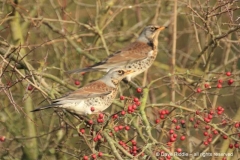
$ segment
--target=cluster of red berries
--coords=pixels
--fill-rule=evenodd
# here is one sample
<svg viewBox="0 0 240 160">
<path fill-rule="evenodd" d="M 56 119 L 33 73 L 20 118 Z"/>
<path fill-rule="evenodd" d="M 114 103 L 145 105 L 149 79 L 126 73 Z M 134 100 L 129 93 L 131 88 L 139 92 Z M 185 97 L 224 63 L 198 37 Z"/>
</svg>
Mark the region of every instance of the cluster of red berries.
<svg viewBox="0 0 240 160">
<path fill-rule="evenodd" d="M 104 121 L 104 114 L 100 113 L 98 116 L 97 122 L 99 123 L 103 123 Z"/>
<path fill-rule="evenodd" d="M 98 152 L 98 154 L 96 155 L 97 154 L 92 154 L 91 157 L 93 159 L 97 159 L 97 155 L 98 157 L 102 157 L 103 155 L 103 153 L 102 152 Z M 84 157 L 83 155 L 83 160 L 89 160 L 89 157 L 85 155 Z"/>
<path fill-rule="evenodd" d="M 138 154 L 141 150 L 137 147 L 137 142 L 135 140 L 131 140 L 131 146 L 128 146 L 125 142 L 121 141 L 119 141 L 119 145 L 121 145 L 125 150 L 129 151 L 129 153 L 135 156 L 137 155 L 137 152 Z M 142 153 L 142 157 L 144 154 L 145 153 Z"/>
<path fill-rule="evenodd" d="M 127 131 L 130 130 L 130 126 L 126 125 L 127 126 L 118 125 L 120 126 L 115 126 L 114 129 L 115 133 L 116 132 L 120 131 L 124 129 Z"/>
<path fill-rule="evenodd" d="M 159 110 L 159 116 L 160 119 L 159 119 L 156 119 L 155 122 L 156 124 L 160 123 L 160 120 L 161 119 L 164 119 L 165 119 L 168 114 L 169 114 L 169 110 L 165 109 L 167 110 Z"/>
<path fill-rule="evenodd" d="M 93 139 L 94 143 L 95 142 L 102 140 L 102 138 L 101 134 L 97 134 Z"/>
<path fill-rule="evenodd" d="M 234 144 L 230 143 L 229 146 L 230 149 L 233 149 L 233 147 L 238 148 L 239 148 L 239 143 L 237 142 Z"/>
<path fill-rule="evenodd" d="M 216 87 L 218 88 L 222 88 L 223 82 L 224 82 L 223 79 L 218 79 L 218 81 L 216 82 L 218 82 Z M 227 80 L 228 85 L 232 85 L 234 82 L 235 81 L 231 78 Z M 204 85 L 205 89 L 208 89 L 212 87 L 208 84 L 210 83 L 205 83 Z M 202 89 L 201 88 L 197 88 L 196 91 L 197 93 L 201 93 L 202 91 Z M 230 76 L 232 75 L 231 72 L 230 73 L 229 71 L 224 74 L 229 77 Z"/>
<path fill-rule="evenodd" d="M 130 115 L 132 113 L 138 108 L 136 107 L 140 106 L 141 102 L 140 101 L 137 97 L 134 97 L 133 100 L 133 104 L 128 106 L 127 111 Z M 124 96 L 120 96 L 120 100 L 124 100 L 126 98 Z M 125 115 L 125 111 L 122 111 L 121 114 L 124 115 Z M 117 117 L 116 115 L 115 118 Z"/>
</svg>

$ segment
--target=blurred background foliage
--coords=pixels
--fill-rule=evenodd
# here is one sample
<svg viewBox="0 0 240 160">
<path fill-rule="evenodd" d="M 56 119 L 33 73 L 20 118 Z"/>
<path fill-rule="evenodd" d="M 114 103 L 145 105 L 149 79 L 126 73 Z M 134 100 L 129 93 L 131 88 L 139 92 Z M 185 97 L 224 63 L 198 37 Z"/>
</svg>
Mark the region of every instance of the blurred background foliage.
<svg viewBox="0 0 240 160">
<path fill-rule="evenodd" d="M 145 86 L 155 79 L 166 76 L 161 81 L 157 81 L 150 89 L 148 103 L 149 105 L 159 103 L 168 103 L 172 101 L 171 97 L 172 83 L 175 87 L 176 98 L 174 103 L 179 104 L 185 99 L 198 87 L 202 87 L 206 81 L 213 86 L 204 99 L 204 94 L 192 95 L 189 102 L 182 103 L 188 108 L 206 108 L 218 105 L 224 106 L 227 114 L 236 119 L 239 114 L 239 85 L 240 51 L 239 42 L 240 5 L 239 1 L 229 0 L 213 0 L 209 1 L 203 0 L 183 0 L 177 1 L 177 10 L 173 10 L 175 1 L 167 0 L 61 0 L 57 1 L 51 0 L 28 1 L 24 0 L 2 1 L 0 3 L 0 64 L 1 68 L 0 75 L 1 98 L 0 103 L 0 124 L 1 135 L 6 137 L 6 141 L 1 143 L 0 159 L 69 159 L 82 157 L 88 146 L 80 144 L 85 140 L 80 139 L 77 132 L 69 126 L 77 126 L 79 121 L 64 113 L 55 112 L 51 109 L 37 113 L 31 113 L 30 110 L 48 103 L 53 99 L 65 94 L 100 77 L 104 74 L 96 72 L 83 74 L 83 73 L 68 75 L 65 71 L 88 66 L 99 61 L 135 40 L 145 26 L 149 24 L 169 25 L 159 36 L 159 54 L 153 66 L 147 71 L 134 79 L 140 86 Z M 220 90 L 216 87 L 218 78 L 222 78 L 227 85 L 227 79 L 224 75 L 225 71 L 233 72 L 234 85 L 230 86 L 226 85 Z M 121 86 L 120 95 L 141 97 L 134 89 L 122 82 Z M 116 103 L 106 111 L 112 113 L 122 110 L 122 106 L 117 99 Z M 153 121 L 157 109 L 149 107 L 146 115 Z M 171 64 L 172 55 L 174 46 L 176 50 L 176 65 Z M 177 74 L 175 83 L 169 78 L 170 74 Z M 80 81 L 80 86 L 75 85 L 76 80 Z M 176 13 L 177 19 L 175 24 L 173 20 Z M 171 68 L 174 68 L 175 72 L 171 73 Z M 174 30 L 174 24 L 176 28 L 176 34 Z M 176 40 L 176 47 L 173 44 Z"/>
</svg>

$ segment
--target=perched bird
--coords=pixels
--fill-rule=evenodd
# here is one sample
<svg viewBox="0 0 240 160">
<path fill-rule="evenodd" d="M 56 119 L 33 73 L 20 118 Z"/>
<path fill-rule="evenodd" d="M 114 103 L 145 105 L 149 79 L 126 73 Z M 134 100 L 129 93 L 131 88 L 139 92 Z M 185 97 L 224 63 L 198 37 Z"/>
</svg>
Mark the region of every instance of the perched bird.
<svg viewBox="0 0 240 160">
<path fill-rule="evenodd" d="M 161 30 L 165 29 L 167 27 L 163 27 L 152 25 L 146 27 L 145 28 L 135 42 L 134 42 L 111 55 L 104 60 L 100 62 L 86 68 L 73 70 L 72 71 L 68 71 L 68 73 L 86 72 L 93 71 L 103 71 L 107 72 L 112 69 L 115 68 L 123 68 L 133 70 L 133 72 L 132 73 L 127 75 L 126 77 L 127 81 L 131 81 L 131 79 L 148 69 L 151 66 L 155 59 L 157 55 L 158 49 L 158 36 Z"/>
<path fill-rule="evenodd" d="M 106 109 L 111 105 L 117 94 L 119 82 L 128 75 L 132 73 L 132 70 L 119 70 L 111 69 L 106 75 L 99 79 L 91 83 L 90 83 L 75 91 L 70 93 L 67 95 L 58 99 L 53 100 L 51 105 L 41 107 L 34 110 L 32 112 L 38 111 L 54 107 L 55 108 L 62 108 L 66 109 L 71 112 L 81 115 L 91 114 L 100 112 Z"/>
</svg>

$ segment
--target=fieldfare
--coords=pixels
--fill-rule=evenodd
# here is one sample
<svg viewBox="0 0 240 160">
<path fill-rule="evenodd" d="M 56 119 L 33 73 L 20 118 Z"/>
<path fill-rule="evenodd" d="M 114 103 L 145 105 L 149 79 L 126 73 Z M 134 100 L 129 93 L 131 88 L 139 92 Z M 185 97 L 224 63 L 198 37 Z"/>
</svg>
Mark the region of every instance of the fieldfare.
<svg viewBox="0 0 240 160">
<path fill-rule="evenodd" d="M 167 27 L 163 27 L 152 25 L 146 27 L 145 28 L 135 42 L 132 43 L 128 46 L 116 52 L 108 57 L 104 60 L 100 62 L 86 68 L 73 70 L 68 72 L 69 73 L 83 72 L 96 71 L 94 70 L 107 72 L 110 70 L 114 68 L 124 68 L 128 70 L 133 70 L 133 72 L 132 73 L 127 75 L 126 77 L 127 81 L 131 81 L 131 79 L 148 69 L 151 66 L 155 59 L 157 55 L 158 51 L 158 36 L 161 30 L 165 29 Z"/>
<path fill-rule="evenodd" d="M 72 92 L 65 96 L 58 99 L 53 100 L 51 105 L 41 107 L 34 110 L 31 112 L 39 111 L 45 109 L 52 108 L 62 108 L 79 115 L 85 115 L 89 114 L 98 113 L 106 109 L 111 105 L 117 94 L 118 90 L 118 85 L 120 81 L 128 75 L 132 73 L 132 70 L 126 70 L 124 69 L 120 70 L 116 70 L 114 69 L 109 71 L 106 75 L 99 79 L 73 92 Z"/>
</svg>

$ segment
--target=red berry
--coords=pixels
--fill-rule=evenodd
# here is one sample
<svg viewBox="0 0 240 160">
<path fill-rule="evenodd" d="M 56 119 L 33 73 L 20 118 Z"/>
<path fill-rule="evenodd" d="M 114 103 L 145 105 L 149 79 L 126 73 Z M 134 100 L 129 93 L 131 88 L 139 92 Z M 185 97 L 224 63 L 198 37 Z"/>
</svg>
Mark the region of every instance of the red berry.
<svg viewBox="0 0 240 160">
<path fill-rule="evenodd" d="M 125 143 L 123 141 L 119 141 L 119 145 L 123 146 L 122 145 Z"/>
<path fill-rule="evenodd" d="M 134 105 L 140 106 L 141 102 L 139 101 L 134 103 L 136 104 Z"/>
<path fill-rule="evenodd" d="M 204 141 L 203 143 L 206 147 L 209 143 L 208 141 Z"/>
<path fill-rule="evenodd" d="M 235 123 L 235 126 L 234 124 L 235 128 L 239 128 L 240 124 L 240 123 Z"/>
<path fill-rule="evenodd" d="M 181 154 L 182 150 L 181 148 L 177 148 L 176 150 L 179 154 L 180 152 Z"/>
<path fill-rule="evenodd" d="M 105 121 L 102 119 L 98 118 L 97 121 L 99 123 L 103 123 Z"/>
<path fill-rule="evenodd" d="M 182 141 L 186 139 L 186 138 L 183 134 L 180 138 L 181 141 L 182 139 Z"/>
<path fill-rule="evenodd" d="M 177 138 L 177 134 L 175 132 L 173 135 L 174 138 Z"/>
<path fill-rule="evenodd" d="M 208 136 L 208 132 L 204 132 L 204 134 L 203 132 L 204 136 Z"/>
<path fill-rule="evenodd" d="M 195 120 L 193 119 L 195 118 L 191 117 L 190 116 L 189 121 L 193 122 Z"/>
<path fill-rule="evenodd" d="M 198 126 L 200 124 L 200 120 L 197 120 L 196 123 Z"/>
<path fill-rule="evenodd" d="M 130 127 L 129 126 L 125 126 L 125 130 L 128 130 L 126 131 L 130 130 Z"/>
<path fill-rule="evenodd" d="M 235 81 L 233 79 L 229 79 L 228 81 L 228 85 L 230 85 Z"/>
<path fill-rule="evenodd" d="M 228 136 L 226 135 L 221 136 L 224 138 L 222 139 L 228 139 Z"/>
<path fill-rule="evenodd" d="M 81 128 L 83 129 L 80 129 L 80 131 L 83 135 L 85 133 L 85 129 Z"/>
<path fill-rule="evenodd" d="M 169 154 L 165 157 L 169 160 L 171 159 L 171 156 Z"/>
<path fill-rule="evenodd" d="M 200 111 L 198 109 L 196 112 L 196 115 L 199 115 L 200 113 Z"/>
<path fill-rule="evenodd" d="M 178 124 L 175 128 L 177 130 L 179 130 L 181 128 Z"/>
<path fill-rule="evenodd" d="M 119 127 L 117 126 L 115 126 L 114 129 L 116 132 L 119 131 Z"/>
<path fill-rule="evenodd" d="M 113 116 L 113 119 L 117 119 L 118 117 L 117 113 L 116 115 L 115 113 Z"/>
<path fill-rule="evenodd" d="M 6 139 L 6 137 L 4 136 L 0 136 L 0 142 L 4 142 Z"/>
<path fill-rule="evenodd" d="M 176 118 L 172 120 L 172 123 L 177 123 L 177 119 Z"/>
<path fill-rule="evenodd" d="M 170 142 L 175 142 L 176 140 L 176 138 L 172 137 L 170 137 Z"/>
<path fill-rule="evenodd" d="M 233 148 L 233 144 L 229 144 L 229 148 L 232 149 Z"/>
<path fill-rule="evenodd" d="M 217 114 L 220 115 L 224 112 L 221 111 L 217 111 Z"/>
<path fill-rule="evenodd" d="M 226 72 L 227 77 L 228 76 L 231 76 L 231 72 L 227 71 L 229 72 Z"/>
<path fill-rule="evenodd" d="M 92 154 L 92 158 L 95 159 L 97 158 L 96 154 Z"/>
<path fill-rule="evenodd" d="M 118 126 L 119 130 L 121 130 L 125 127 L 121 125 L 120 125 Z"/>
<path fill-rule="evenodd" d="M 217 85 L 217 88 L 222 88 L 222 86 L 219 82 Z"/>
<path fill-rule="evenodd" d="M 210 144 L 212 142 L 212 138 L 208 138 L 207 140 Z"/>
<path fill-rule="evenodd" d="M 102 157 L 103 155 L 102 151 L 101 153 L 100 151 L 98 154 L 98 157 Z"/>
<path fill-rule="evenodd" d="M 164 115 L 160 115 L 160 119 L 164 119 L 165 118 Z"/>
<path fill-rule="evenodd" d="M 235 148 L 239 148 L 239 144 L 236 142 L 234 145 Z"/>
<path fill-rule="evenodd" d="M 133 151 L 136 151 L 137 149 L 136 145 L 135 147 L 134 145 L 132 148 Z"/>
<path fill-rule="evenodd" d="M 214 115 L 214 110 L 211 110 L 209 113 L 209 114 Z"/>
<path fill-rule="evenodd" d="M 33 86 L 30 84 L 29 84 L 27 89 L 30 91 L 33 90 Z"/>
<path fill-rule="evenodd" d="M 95 110 L 95 108 L 93 107 L 91 107 L 91 111 L 94 112 Z"/>
<path fill-rule="evenodd" d="M 93 123 L 93 120 L 89 120 L 88 123 L 90 125 L 94 124 Z"/>
<path fill-rule="evenodd" d="M 205 117 L 204 120 L 207 124 L 208 123 L 211 121 L 209 118 Z"/>
<path fill-rule="evenodd" d="M 125 110 L 121 111 L 121 115 L 125 115 L 127 113 L 124 111 Z"/>
<path fill-rule="evenodd" d="M 170 129 L 169 132 L 169 134 L 173 134 L 174 132 L 174 130 Z"/>
<path fill-rule="evenodd" d="M 203 92 L 202 91 L 201 88 L 197 88 L 196 92 L 199 93 Z"/>
<path fill-rule="evenodd" d="M 141 88 L 137 88 L 136 90 L 139 94 L 140 92 L 141 94 L 142 90 Z"/>
<path fill-rule="evenodd" d="M 204 86 L 206 89 L 211 87 L 210 86 L 208 83 L 207 83 L 205 83 Z"/>
<path fill-rule="evenodd" d="M 185 120 L 181 120 L 181 124 L 185 124 Z"/>
<path fill-rule="evenodd" d="M 161 110 L 160 113 L 160 115 L 165 115 L 166 113 L 166 111 L 165 110 Z"/>
<path fill-rule="evenodd" d="M 138 143 L 134 140 L 131 141 L 131 142 L 133 146 L 137 144 Z"/>
<path fill-rule="evenodd" d="M 216 136 L 218 133 L 218 131 L 217 130 L 213 130 L 213 132 Z"/>
<path fill-rule="evenodd" d="M 213 117 L 213 115 L 209 114 L 208 113 L 208 118 L 211 120 Z"/>
<path fill-rule="evenodd" d="M 98 141 L 99 140 L 103 137 L 99 134 L 97 136 Z"/>
<path fill-rule="evenodd" d="M 169 114 L 169 110 L 165 110 L 165 114 L 168 115 Z"/>
<path fill-rule="evenodd" d="M 156 124 L 160 123 L 160 119 L 156 119 L 155 122 Z"/>
<path fill-rule="evenodd" d="M 98 119 L 103 119 L 104 118 L 104 114 L 100 113 L 98 117 L 100 118 Z"/>
<path fill-rule="evenodd" d="M 136 96 L 134 99 L 134 102 L 138 102 L 139 100 Z"/>
<path fill-rule="evenodd" d="M 133 103 L 132 107 L 135 111 L 137 108 L 138 107 L 134 104 Z"/>
<path fill-rule="evenodd" d="M 210 127 L 211 126 L 207 125 L 205 127 L 206 130 L 210 129 Z"/>
<path fill-rule="evenodd" d="M 220 78 L 218 81 L 219 84 L 222 84 L 223 82 L 222 78 L 221 80 Z"/>
<path fill-rule="evenodd" d="M 97 136 L 96 138 L 95 136 L 93 139 L 94 142 L 97 142 L 98 140 Z"/>
<path fill-rule="evenodd" d="M 79 80 L 75 80 L 75 85 L 80 85 L 80 81 Z"/>
<path fill-rule="evenodd" d="M 88 160 L 88 156 L 83 156 L 83 160 Z"/>
<path fill-rule="evenodd" d="M 217 109 L 218 111 L 222 111 L 222 107 L 220 106 L 218 106 Z"/>
<path fill-rule="evenodd" d="M 198 125 L 196 124 L 195 123 L 194 128 L 198 128 Z"/>
<path fill-rule="evenodd" d="M 120 100 L 124 100 L 126 98 L 124 96 L 120 96 Z"/>
</svg>

